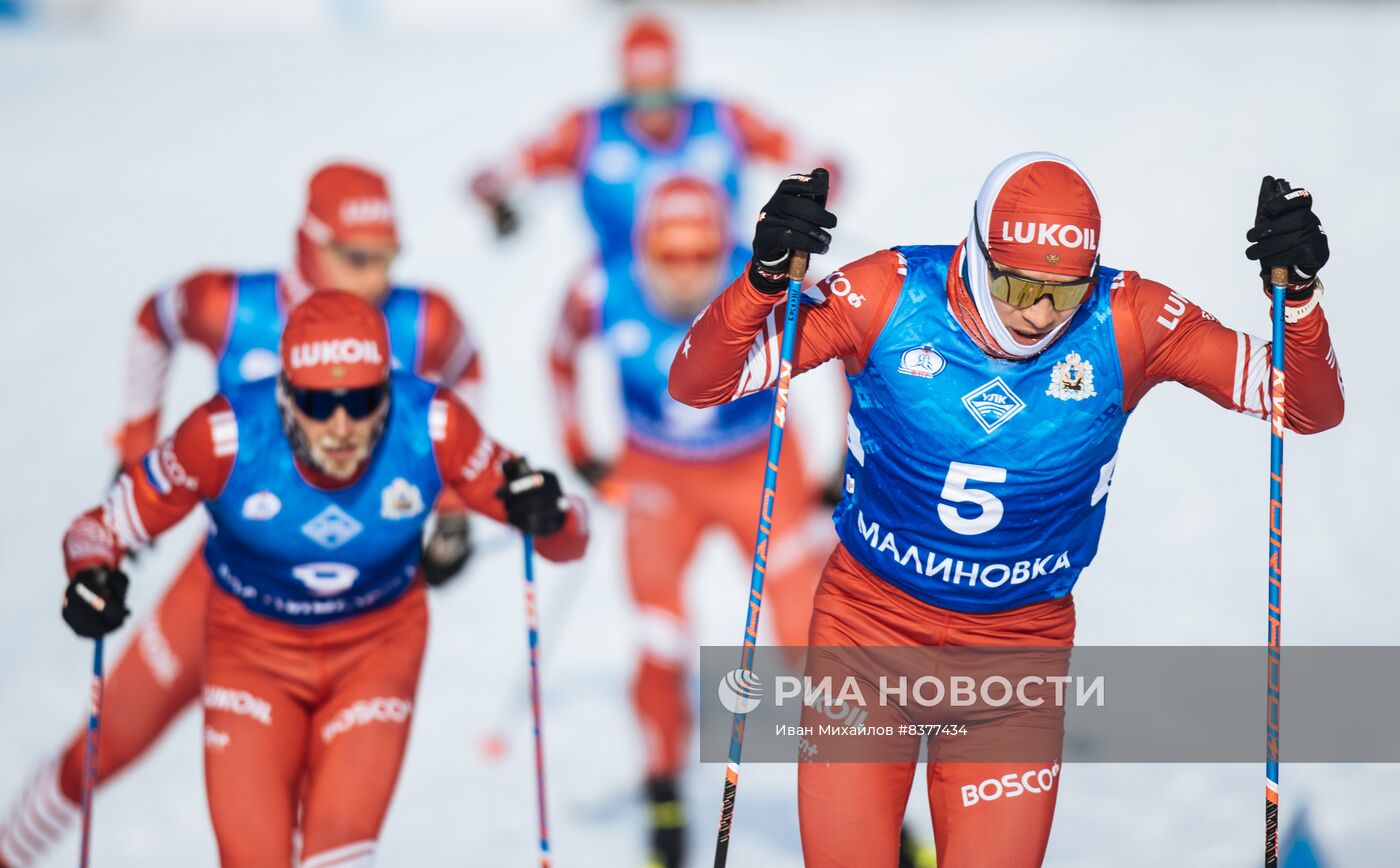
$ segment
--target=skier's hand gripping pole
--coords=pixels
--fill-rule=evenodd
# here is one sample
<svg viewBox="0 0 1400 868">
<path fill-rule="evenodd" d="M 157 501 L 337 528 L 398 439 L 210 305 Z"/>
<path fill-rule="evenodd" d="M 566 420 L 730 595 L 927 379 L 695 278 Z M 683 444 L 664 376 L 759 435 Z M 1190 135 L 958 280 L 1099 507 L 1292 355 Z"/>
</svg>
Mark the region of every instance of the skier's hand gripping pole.
<svg viewBox="0 0 1400 868">
<path fill-rule="evenodd" d="M 757 638 L 777 490 L 779 463 L 788 403 L 802 286 L 811 253 L 823 253 L 828 249 L 836 217 L 825 209 L 829 182 L 827 170 L 818 167 L 809 175 L 794 175 L 784 180 L 761 213 L 756 227 L 749 279 L 757 289 L 776 295 L 786 286 L 786 305 L 773 413 L 760 507 L 740 668 L 751 671 Z M 737 790 L 746 714 L 734 713 L 714 864 L 718 868 L 726 865 Z"/>
</svg>

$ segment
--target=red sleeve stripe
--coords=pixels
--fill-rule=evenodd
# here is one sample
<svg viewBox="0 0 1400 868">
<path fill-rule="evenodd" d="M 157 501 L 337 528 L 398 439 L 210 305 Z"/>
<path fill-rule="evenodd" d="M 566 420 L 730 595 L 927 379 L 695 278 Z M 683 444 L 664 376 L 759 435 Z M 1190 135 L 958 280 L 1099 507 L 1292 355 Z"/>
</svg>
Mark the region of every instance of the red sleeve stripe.
<svg viewBox="0 0 1400 868">
<path fill-rule="evenodd" d="M 440 381 L 445 385 L 451 386 L 456 384 L 462 377 L 477 354 L 477 348 L 470 333 L 463 327 L 460 337 L 451 355 L 442 368 Z"/>
<path fill-rule="evenodd" d="M 210 414 L 209 421 L 214 457 L 223 457 L 235 455 L 238 447 L 238 432 L 236 419 L 232 411 L 227 410 Z"/>
<path fill-rule="evenodd" d="M 774 313 L 769 311 L 748 355 L 745 366 L 731 400 L 764 390 L 776 384 L 779 372 L 780 340 Z"/>
<path fill-rule="evenodd" d="M 180 321 L 180 313 L 183 306 L 180 286 L 176 284 L 160 289 L 155 295 L 155 306 L 157 317 L 165 336 L 169 342 L 174 343 L 183 340 L 184 336 Z"/>
<path fill-rule="evenodd" d="M 1237 348 L 1233 396 L 1236 411 L 1261 418 L 1266 417 L 1272 405 L 1268 389 L 1271 344 L 1258 337 L 1237 331 Z"/>
<path fill-rule="evenodd" d="M 440 398 L 436 398 L 431 401 L 429 410 L 428 419 L 430 438 L 435 443 L 442 442 L 446 439 L 448 419 L 448 406 L 446 401 Z"/>
<path fill-rule="evenodd" d="M 1245 376 L 1248 339 L 1247 335 L 1241 332 L 1237 332 L 1237 346 L 1232 393 L 1234 406 L 1238 408 L 1242 406 L 1242 393 Z"/>
<path fill-rule="evenodd" d="M 63 833 L 79 816 L 79 808 L 64 797 L 59 786 L 59 764 L 56 759 L 44 764 L 33 777 L 10 814 L 0 826 L 0 858 L 12 865 L 26 865 L 38 860 L 45 851 L 59 842 Z"/>
<path fill-rule="evenodd" d="M 128 420 L 140 419 L 160 409 L 161 401 L 167 379 L 172 357 L 171 348 L 158 337 L 149 333 L 145 327 L 137 326 L 128 349 L 127 376 L 125 403 L 125 413 Z"/>
<path fill-rule="evenodd" d="M 461 473 L 462 478 L 469 482 L 473 481 L 490 467 L 491 460 L 496 451 L 496 445 L 483 431 L 480 435 L 475 448 L 463 465 Z"/>
<path fill-rule="evenodd" d="M 364 840 L 324 851 L 304 859 L 300 863 L 303 868 L 367 868 L 374 863 L 377 844 L 376 840 Z"/>
<path fill-rule="evenodd" d="M 70 563 L 77 563 L 92 560 L 108 563 L 115 561 L 117 556 L 115 541 L 112 534 L 100 521 L 85 515 L 76 521 L 65 536 L 64 540 L 65 556 Z"/>
<path fill-rule="evenodd" d="M 150 538 L 143 524 L 135 503 L 133 482 L 129 474 L 124 472 L 109 491 L 102 505 L 102 522 L 123 549 L 132 550 L 146 544 Z"/>
</svg>

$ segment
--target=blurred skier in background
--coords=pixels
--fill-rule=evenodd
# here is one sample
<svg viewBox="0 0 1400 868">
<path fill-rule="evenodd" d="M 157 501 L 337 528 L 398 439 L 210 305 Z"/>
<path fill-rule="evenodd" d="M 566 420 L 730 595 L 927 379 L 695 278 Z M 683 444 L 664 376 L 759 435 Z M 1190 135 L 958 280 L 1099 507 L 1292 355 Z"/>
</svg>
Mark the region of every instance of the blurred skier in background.
<svg viewBox="0 0 1400 868">
<path fill-rule="evenodd" d="M 844 497 L 833 517 L 841 542 L 825 566 L 814 604 L 810 646 L 1072 646 L 1076 627 L 1072 588 L 1097 551 L 1124 425 L 1139 402 L 1160 382 L 1178 381 L 1232 411 L 1267 419 L 1270 411 L 1271 341 L 1231 329 L 1165 285 L 1100 264 L 1101 219 L 1096 192 L 1075 164 L 1052 153 L 1024 153 L 1005 160 L 989 174 L 971 211 L 968 235 L 956 245 L 898 247 L 879 251 L 834 271 L 807 294 L 821 301 L 801 307 L 794 373 L 841 358 L 852 388 Z M 756 222 L 750 265 L 691 326 L 671 369 L 670 392 L 694 407 L 719 407 L 774 384 L 789 251 L 825 252 L 837 219 L 827 209 L 824 170 L 784 180 Z M 939 864 L 951 868 L 1017 868 L 1041 865 L 1051 827 L 1061 767 L 1057 761 L 939 761 L 961 741 L 929 741 L 927 791 Z M 1328 429 L 1341 422 L 1345 398 L 1316 275 L 1329 259 L 1329 245 L 1307 191 L 1267 176 L 1261 186 L 1247 257 L 1260 263 L 1266 297 L 1271 268 L 1286 267 L 1286 427 L 1303 435 Z M 915 762 L 824 762 L 833 746 L 817 735 L 804 746 L 798 797 L 805 864 L 813 868 L 894 865 Z M 1063 730 L 1061 719 L 1045 728 L 1057 757 Z"/>
<path fill-rule="evenodd" d="M 682 174 L 697 177 L 722 191 L 732 205 L 739 196 L 742 170 L 753 160 L 785 165 L 808 165 L 810 157 L 786 133 L 740 105 L 716 99 L 686 95 L 679 88 L 678 41 L 669 26 L 659 18 L 644 15 L 629 23 L 621 45 L 622 97 L 601 106 L 573 112 L 546 135 L 529 143 L 506 160 L 477 172 L 470 185 L 471 193 L 489 210 L 497 235 L 506 236 L 518 229 L 519 219 L 514 200 L 521 184 L 567 174 L 577 179 L 586 216 L 596 237 L 600 259 L 631 255 L 638 213 L 651 190 L 670 177 Z"/>
<path fill-rule="evenodd" d="M 563 497 L 555 474 L 533 470 L 489 438 L 465 403 L 441 385 L 392 368 L 390 327 L 380 309 L 347 291 L 314 292 L 290 312 L 281 342 L 282 374 L 226 389 L 193 411 L 168 439 L 123 470 L 104 502 L 75 519 L 63 541 L 68 583 L 62 617 L 78 635 L 98 638 L 119 628 L 127 615 L 122 559 L 203 504 L 212 524 L 204 545 L 203 581 L 215 584 L 206 611 L 184 613 L 202 623 L 205 784 L 223 868 L 369 866 L 375 859 L 378 837 L 406 748 L 429 619 L 420 560 L 423 529 L 439 491 L 451 487 L 467 507 L 533 535 L 538 553 L 556 562 L 581 558 L 588 540 L 586 511 L 580 499 Z"/>
<path fill-rule="evenodd" d="M 471 404 L 478 400 L 482 365 L 474 338 L 449 301 L 435 290 L 393 285 L 389 272 L 400 246 L 391 198 L 385 178 L 367 167 L 342 163 L 323 166 L 310 179 L 305 215 L 297 232 L 294 264 L 279 272 L 202 271 L 147 298 L 137 316 L 126 371 L 126 419 L 119 434 L 120 467 L 142 460 L 155 447 L 171 359 L 178 343 L 195 343 L 211 354 L 220 390 L 275 375 L 279 371 L 278 342 L 289 309 L 315 291 L 330 288 L 346 290 L 379 306 L 389 322 L 390 349 L 395 367 L 441 382 Z M 182 710 L 199 696 L 204 610 L 210 589 L 202 547 L 194 551 L 109 673 L 99 755 L 98 781 L 103 784 L 143 754 Z M 0 827 L 0 866 L 28 865 L 62 835 L 78 813 L 85 734 L 80 728 L 59 757 L 40 766 Z M 423 550 L 422 569 L 429 585 L 441 585 L 463 569 L 472 552 L 466 510 L 449 488 L 438 501 L 436 524 Z"/>
<path fill-rule="evenodd" d="M 722 407 L 698 410 L 676 402 L 667 392 L 667 374 L 689 324 L 733 274 L 743 271 L 749 252 L 732 244 L 726 194 L 702 179 L 680 176 L 662 183 L 643 206 L 636 255 L 594 263 L 575 281 L 564 302 L 549 359 L 561 417 L 564 448 L 578 473 L 613 499 L 622 499 L 626 525 L 626 568 L 642 644 L 631 695 L 645 740 L 647 776 L 645 790 L 651 809 L 651 865 L 673 868 L 682 864 L 686 842 L 686 816 L 678 793 L 690 742 L 692 715 L 687 696 L 688 665 L 697 651 L 683 603 L 683 579 L 704 533 L 723 529 L 744 553 L 751 551 L 758 515 L 754 485 L 762 476 L 773 404 L 772 390 L 760 390 Z M 825 551 L 812 549 L 803 530 L 819 507 L 816 488 L 807 482 L 800 442 L 790 434 L 782 460 L 786 489 L 777 509 L 766 589 L 779 645 L 804 645 L 815 585 Z M 618 368 L 626 441 L 616 458 L 601 459 L 587 441 L 578 403 L 578 356 L 582 345 L 594 339 L 604 342 Z"/>
</svg>

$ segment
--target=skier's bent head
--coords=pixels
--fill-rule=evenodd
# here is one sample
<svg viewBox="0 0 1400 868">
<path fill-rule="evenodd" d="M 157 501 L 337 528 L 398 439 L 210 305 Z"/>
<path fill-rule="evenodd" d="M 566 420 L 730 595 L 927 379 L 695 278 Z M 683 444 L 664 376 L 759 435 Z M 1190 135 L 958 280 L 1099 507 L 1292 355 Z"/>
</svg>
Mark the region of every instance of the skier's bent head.
<svg viewBox="0 0 1400 868">
<path fill-rule="evenodd" d="M 645 15 L 630 21 L 623 38 L 620 54 L 623 89 L 632 118 L 645 133 L 655 139 L 664 140 L 672 136 L 677 115 L 676 106 L 678 99 L 678 50 L 675 38 L 669 26 L 661 18 Z"/>
<path fill-rule="evenodd" d="M 304 279 L 316 290 L 340 289 L 377 304 L 389 289 L 391 265 L 399 250 L 394 213 L 387 183 L 382 175 L 364 166 L 346 163 L 333 163 L 319 169 L 310 179 L 305 217 L 297 233 L 298 266 Z"/>
<path fill-rule="evenodd" d="M 1075 164 L 1063 157 L 1043 151 L 1014 155 L 996 167 L 984 183 L 976 203 L 966 248 L 968 287 L 981 318 L 1002 351 L 1021 357 L 1034 355 L 1049 345 L 1088 297 L 1097 281 L 1100 213 L 1094 188 Z"/>
<path fill-rule="evenodd" d="M 377 307 L 353 294 L 336 290 L 316 291 L 291 311 L 281 341 L 282 372 L 278 388 L 278 401 L 285 431 L 299 460 L 336 481 L 354 478 L 373 452 L 383 430 L 390 403 L 390 355 L 387 324 Z"/>
<path fill-rule="evenodd" d="M 731 276 L 724 270 L 730 255 L 729 222 L 726 201 L 714 187 L 702 180 L 688 177 L 677 177 L 664 182 L 650 196 L 645 206 L 638 240 L 646 285 L 654 303 L 663 312 L 678 319 L 689 319 L 699 312 Z"/>
</svg>

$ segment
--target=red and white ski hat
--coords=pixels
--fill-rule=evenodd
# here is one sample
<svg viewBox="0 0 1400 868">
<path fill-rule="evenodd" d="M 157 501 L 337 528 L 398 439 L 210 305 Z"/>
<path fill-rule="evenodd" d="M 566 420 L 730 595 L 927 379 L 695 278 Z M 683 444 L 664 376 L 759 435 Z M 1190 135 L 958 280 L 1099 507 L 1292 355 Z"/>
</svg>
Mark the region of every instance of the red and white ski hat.
<svg viewBox="0 0 1400 868">
<path fill-rule="evenodd" d="M 728 233 L 728 211 L 726 201 L 715 187 L 700 179 L 688 176 L 676 176 L 662 183 L 651 193 L 644 207 L 641 225 L 641 250 L 650 254 L 671 230 L 682 229 L 687 243 L 698 248 L 720 250 L 724 248 Z"/>
<path fill-rule="evenodd" d="M 281 338 L 280 354 L 283 370 L 290 384 L 296 388 L 325 390 L 362 388 L 381 384 L 389 378 L 390 356 L 387 324 L 380 310 L 357 296 L 339 290 L 324 290 L 313 293 L 291 310 Z"/>
<path fill-rule="evenodd" d="M 974 235 L 979 232 L 992 258 L 1003 266 L 1079 278 L 1092 273 L 1099 254 L 1100 214 L 1097 196 L 1089 180 L 1073 162 L 1062 156 L 1047 152 L 1027 152 L 1010 157 L 993 169 L 984 183 L 976 201 L 973 221 L 965 247 L 969 290 L 985 326 L 1003 351 L 1020 358 L 1036 355 L 1053 341 L 1065 323 L 1032 346 L 1016 342 L 997 314 L 990 291 L 987 262 Z"/>
<path fill-rule="evenodd" d="M 348 163 L 333 163 L 320 168 L 309 181 L 306 213 L 301 229 L 310 240 L 319 245 L 332 243 L 351 244 L 357 242 L 398 246 L 395 217 L 387 182 L 382 175 L 364 166 Z"/>
<path fill-rule="evenodd" d="M 675 86 L 678 72 L 678 47 L 672 30 L 661 18 L 645 15 L 633 19 L 628 25 L 621 47 L 621 60 L 624 89 L 628 91 L 672 90 Z"/>
<path fill-rule="evenodd" d="M 1100 237 L 1100 212 L 1094 188 L 1076 165 L 1064 158 L 1044 151 L 1013 156 L 997 167 L 984 183 L 976 205 L 982 237 L 994 260 L 1007 267 L 1047 272 L 1068 277 L 1087 276 L 1093 271 Z"/>
</svg>

